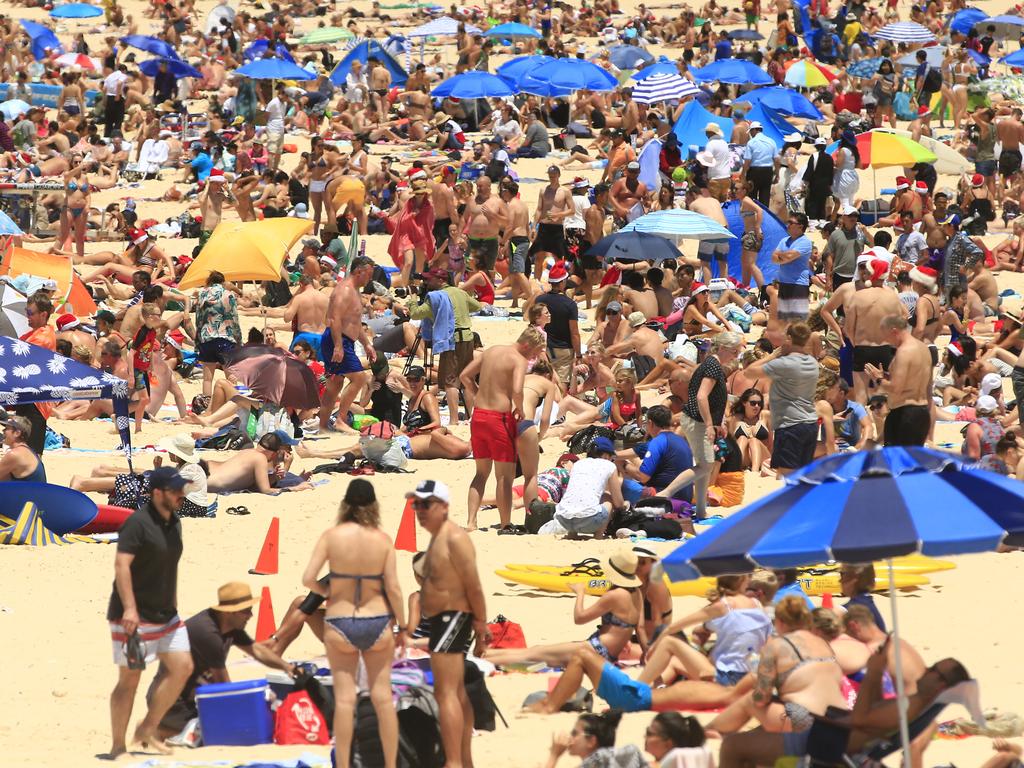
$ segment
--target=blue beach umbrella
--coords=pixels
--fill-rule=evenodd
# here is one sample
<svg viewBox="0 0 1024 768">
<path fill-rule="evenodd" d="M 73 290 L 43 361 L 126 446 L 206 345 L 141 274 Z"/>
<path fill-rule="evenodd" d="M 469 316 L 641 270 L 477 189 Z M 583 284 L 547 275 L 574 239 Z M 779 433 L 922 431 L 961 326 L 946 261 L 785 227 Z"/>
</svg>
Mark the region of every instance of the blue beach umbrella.
<svg viewBox="0 0 1024 768">
<path fill-rule="evenodd" d="M 743 29 L 739 30 L 735 30 L 727 33 L 728 37 L 733 40 L 756 41 L 763 40 L 764 36 L 756 30 L 750 29 Z"/>
<path fill-rule="evenodd" d="M 637 46 L 629 45 L 619 45 L 606 49 L 609 59 L 613 65 L 620 69 L 634 69 L 655 62 L 655 57 L 644 49 Z"/>
<path fill-rule="evenodd" d="M 773 86 L 754 89 L 740 95 L 735 101 L 750 104 L 754 106 L 760 104 L 786 116 L 801 117 L 816 120 L 822 120 L 824 116 L 807 97 L 798 92 L 782 86 Z"/>
<path fill-rule="evenodd" d="M 188 63 L 176 58 L 155 58 L 144 61 L 138 65 L 141 72 L 149 77 L 156 77 L 160 63 L 167 63 L 169 72 L 178 78 L 202 78 L 202 73 Z"/>
<path fill-rule="evenodd" d="M 651 260 L 656 264 L 668 259 L 680 259 L 683 255 L 674 244 L 662 236 L 638 231 L 620 231 L 602 238 L 587 250 L 587 254 L 604 257 L 609 264 L 615 261 L 628 261 Z"/>
<path fill-rule="evenodd" d="M 469 99 L 512 96 L 515 92 L 511 85 L 499 76 L 484 71 L 472 71 L 451 77 L 439 84 L 430 94 L 435 97 L 444 98 L 450 97 L 461 99 Z"/>
<path fill-rule="evenodd" d="M 987 18 L 987 14 L 980 10 L 975 8 L 966 8 L 956 13 L 951 16 L 948 25 L 949 30 L 966 36 L 977 23 Z"/>
<path fill-rule="evenodd" d="M 34 58 L 40 60 L 48 56 L 47 49 L 59 53 L 64 53 L 65 49 L 53 31 L 44 25 L 23 19 L 20 23 L 31 39 L 31 47 Z"/>
<path fill-rule="evenodd" d="M 13 121 L 18 115 L 25 114 L 32 106 L 24 101 L 19 99 L 11 99 L 0 103 L 0 111 L 6 120 Z M 0 234 L 10 234 L 5 232 L 0 231 Z"/>
<path fill-rule="evenodd" d="M 862 60 L 850 65 L 847 69 L 848 74 L 853 77 L 862 78 L 869 78 L 874 76 L 878 71 L 885 57 L 876 57 Z"/>
<path fill-rule="evenodd" d="M 653 63 L 636 72 L 631 76 L 633 80 L 641 81 L 655 75 L 679 75 L 679 70 L 676 64 L 665 56 L 661 56 Z"/>
<path fill-rule="evenodd" d="M 5 213 L 0 210 L 0 235 L 5 236 L 19 236 L 25 234 L 17 224 Z M 2 105 L 0 105 L 0 109 L 2 109 Z"/>
<path fill-rule="evenodd" d="M 50 16 L 54 18 L 67 18 L 78 19 L 95 17 L 103 15 L 103 10 L 99 7 L 84 3 L 72 3 L 64 5 L 57 6 L 50 12 Z"/>
<path fill-rule="evenodd" d="M 732 239 L 736 237 L 726 227 L 706 216 L 689 210 L 675 209 L 652 212 L 638 218 L 621 228 L 619 232 L 629 232 L 634 231 L 682 239 Z"/>
<path fill-rule="evenodd" d="M 264 57 L 270 46 L 268 40 L 264 38 L 259 38 L 243 50 L 243 59 L 247 62 L 255 60 Z M 274 52 L 278 58 L 292 63 L 296 62 L 286 46 L 280 43 L 274 45 Z"/>
<path fill-rule="evenodd" d="M 171 59 L 181 59 L 174 47 L 166 41 L 155 37 L 142 35 L 129 35 L 124 37 L 120 38 L 120 42 L 127 46 L 133 47 L 153 54 L 160 57 Z"/>
<path fill-rule="evenodd" d="M 253 79 L 314 80 L 317 76 L 291 62 L 276 58 L 262 58 L 244 65 L 235 70 L 236 74 Z"/>
<path fill-rule="evenodd" d="M 512 22 L 507 22 L 494 27 L 484 33 L 487 37 L 510 38 L 542 38 L 542 33 L 522 23 Z"/>
<path fill-rule="evenodd" d="M 619 86 L 616 78 L 606 70 L 588 61 L 573 58 L 571 59 L 554 59 L 526 72 L 518 82 L 520 90 L 541 95 L 564 95 L 570 92 L 580 90 L 603 91 L 613 90 Z"/>
<path fill-rule="evenodd" d="M 555 60 L 551 57 L 542 55 L 524 55 L 512 59 L 499 66 L 496 71 L 497 75 L 511 84 L 516 84 L 527 72 L 543 64 Z"/>
<path fill-rule="evenodd" d="M 691 70 L 692 77 L 699 82 L 719 82 L 735 84 L 770 85 L 776 81 L 764 70 L 747 60 L 730 58 L 719 60 L 704 67 Z"/>
</svg>

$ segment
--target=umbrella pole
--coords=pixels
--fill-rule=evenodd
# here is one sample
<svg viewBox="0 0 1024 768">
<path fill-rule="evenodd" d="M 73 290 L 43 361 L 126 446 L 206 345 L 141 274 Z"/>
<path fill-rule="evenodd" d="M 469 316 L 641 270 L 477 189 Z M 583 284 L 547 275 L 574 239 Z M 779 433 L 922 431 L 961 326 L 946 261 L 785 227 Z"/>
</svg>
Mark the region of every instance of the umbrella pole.
<svg viewBox="0 0 1024 768">
<path fill-rule="evenodd" d="M 910 741 L 907 714 L 907 701 L 904 683 L 901 648 L 899 640 L 900 636 L 897 603 L 896 587 L 893 562 L 892 558 L 888 558 L 889 592 L 892 617 L 893 635 L 896 641 L 894 648 L 894 658 L 900 738 L 903 752 L 903 766 L 910 767 Z"/>
</svg>

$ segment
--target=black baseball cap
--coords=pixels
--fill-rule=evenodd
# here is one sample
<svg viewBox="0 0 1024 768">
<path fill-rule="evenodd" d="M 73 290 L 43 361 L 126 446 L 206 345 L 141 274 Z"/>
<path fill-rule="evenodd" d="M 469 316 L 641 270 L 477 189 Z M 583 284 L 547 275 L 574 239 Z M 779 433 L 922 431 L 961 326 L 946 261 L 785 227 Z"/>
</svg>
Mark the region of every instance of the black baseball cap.
<svg viewBox="0 0 1024 768">
<path fill-rule="evenodd" d="M 425 369 L 421 366 L 412 366 L 406 375 L 406 379 L 416 379 L 414 380 L 424 379 L 426 374 Z"/>
<path fill-rule="evenodd" d="M 149 483 L 151 489 L 169 490 L 179 490 L 189 483 L 187 479 L 181 476 L 177 470 L 171 467 L 160 467 L 153 470 L 149 475 Z"/>
</svg>

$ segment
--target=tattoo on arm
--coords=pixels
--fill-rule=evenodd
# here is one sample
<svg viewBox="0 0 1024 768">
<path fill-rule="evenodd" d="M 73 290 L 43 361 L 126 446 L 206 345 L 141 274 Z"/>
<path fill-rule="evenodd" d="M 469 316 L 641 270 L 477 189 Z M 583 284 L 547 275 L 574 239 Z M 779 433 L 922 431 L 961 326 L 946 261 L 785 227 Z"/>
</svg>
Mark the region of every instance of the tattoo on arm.
<svg viewBox="0 0 1024 768">
<path fill-rule="evenodd" d="M 756 684 L 752 694 L 754 705 L 765 706 L 771 701 L 776 675 L 776 662 L 773 652 L 766 647 L 762 651 L 762 656 L 758 665 Z"/>
</svg>

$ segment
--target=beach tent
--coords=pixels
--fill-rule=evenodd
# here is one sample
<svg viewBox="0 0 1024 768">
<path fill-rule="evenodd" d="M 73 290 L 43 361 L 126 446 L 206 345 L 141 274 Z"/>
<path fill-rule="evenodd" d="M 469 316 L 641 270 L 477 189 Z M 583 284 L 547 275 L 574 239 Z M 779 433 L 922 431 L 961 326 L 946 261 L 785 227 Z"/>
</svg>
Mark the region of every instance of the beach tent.
<svg viewBox="0 0 1024 768">
<path fill-rule="evenodd" d="M 948 29 L 953 32 L 966 36 L 976 24 L 988 18 L 988 15 L 983 11 L 972 7 L 968 7 L 957 12 L 950 17 L 948 24 Z"/>
<path fill-rule="evenodd" d="M 64 311 L 71 311 L 79 317 L 90 316 L 98 310 L 97 306 L 74 270 L 71 259 L 63 256 L 13 247 L 8 250 L 0 260 L 0 276 L 7 276 L 14 280 L 24 275 L 42 280 L 51 279 L 55 280 L 58 286 L 54 298 L 54 306 L 69 305 Z"/>
<path fill-rule="evenodd" d="M 358 60 L 365 66 L 370 57 L 375 58 L 390 72 L 393 86 L 401 86 L 405 84 L 408 78 L 408 74 L 392 55 L 377 42 L 373 40 L 364 40 L 353 47 L 339 62 L 330 75 L 330 80 L 335 86 L 342 87 L 348 74 L 351 70 L 352 62 Z"/>
<path fill-rule="evenodd" d="M 128 382 L 113 374 L 103 372 L 39 346 L 8 337 L 0 336 L 0 405 L 7 406 L 46 402 L 62 402 L 72 400 L 87 400 L 108 399 L 113 400 L 115 423 L 130 465 L 131 460 Z"/>
<path fill-rule="evenodd" d="M 704 130 L 707 124 L 711 122 L 717 123 L 722 129 L 725 140 L 729 141 L 734 126 L 731 119 L 718 116 L 704 108 L 698 101 L 694 100 L 687 104 L 674 126 L 673 131 L 678 137 L 684 156 L 689 146 L 705 147 L 708 140 Z"/>
<path fill-rule="evenodd" d="M 762 104 L 756 104 L 745 116 L 746 121 L 759 121 L 763 127 L 763 133 L 774 141 L 781 152 L 784 142 L 784 136 L 799 131 L 789 123 L 776 111 Z"/>
<path fill-rule="evenodd" d="M 763 273 L 766 284 L 770 283 L 776 276 L 779 267 L 771 259 L 772 254 L 778 244 L 787 234 L 785 224 L 766 208 L 761 206 L 764 214 L 762 229 L 764 240 L 756 262 Z M 728 241 L 730 249 L 728 258 L 729 274 L 738 278 L 741 274 L 741 239 L 744 232 L 744 226 L 740 212 L 740 203 L 736 201 L 725 202 L 722 207 L 729 229 L 737 238 Z M 717 262 L 712 262 L 713 271 L 717 274 Z"/>
<path fill-rule="evenodd" d="M 232 24 L 236 15 L 236 10 L 228 4 L 229 0 L 220 0 L 217 6 L 212 9 L 207 16 L 205 24 L 205 34 L 209 35 L 223 28 L 222 19 Z"/>
</svg>

